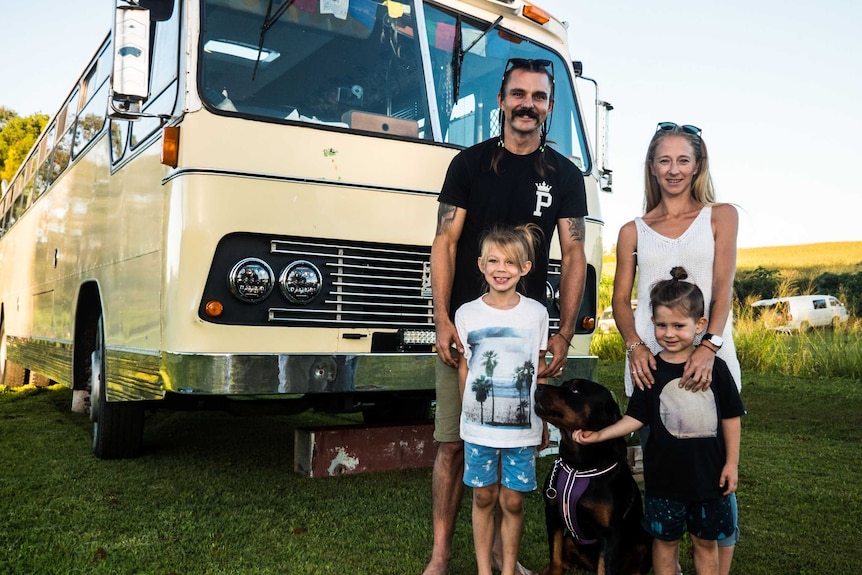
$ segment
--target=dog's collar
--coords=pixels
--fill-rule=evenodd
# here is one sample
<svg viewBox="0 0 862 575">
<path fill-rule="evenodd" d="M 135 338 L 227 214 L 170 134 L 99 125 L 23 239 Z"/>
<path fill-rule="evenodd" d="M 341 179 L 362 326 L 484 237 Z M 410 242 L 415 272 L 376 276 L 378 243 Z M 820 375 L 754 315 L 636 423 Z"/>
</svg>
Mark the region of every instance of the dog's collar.
<svg viewBox="0 0 862 575">
<path fill-rule="evenodd" d="M 587 545 L 596 543 L 598 539 L 587 539 L 581 531 L 577 521 L 577 506 L 581 497 L 586 490 L 591 479 L 608 473 L 617 467 L 620 462 L 616 462 L 605 468 L 601 469 L 597 468 L 586 470 L 577 470 L 564 462 L 561 458 L 556 458 L 545 496 L 552 500 L 557 498 L 557 506 L 567 528 L 578 543 Z"/>
</svg>

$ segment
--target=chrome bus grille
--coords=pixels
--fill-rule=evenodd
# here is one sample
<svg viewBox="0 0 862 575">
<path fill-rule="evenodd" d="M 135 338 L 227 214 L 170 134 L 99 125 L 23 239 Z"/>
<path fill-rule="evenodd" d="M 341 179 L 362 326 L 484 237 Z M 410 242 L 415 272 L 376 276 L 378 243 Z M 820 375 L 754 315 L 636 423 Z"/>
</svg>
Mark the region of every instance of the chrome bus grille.
<svg viewBox="0 0 862 575">
<path fill-rule="evenodd" d="M 271 240 L 271 254 L 314 263 L 323 275 L 323 291 L 311 304 L 286 307 L 269 307 L 268 317 L 270 322 L 323 327 L 351 327 L 416 328 L 433 326 L 433 315 L 430 285 L 430 248 L 417 246 L 378 246 L 284 240 Z"/>
</svg>

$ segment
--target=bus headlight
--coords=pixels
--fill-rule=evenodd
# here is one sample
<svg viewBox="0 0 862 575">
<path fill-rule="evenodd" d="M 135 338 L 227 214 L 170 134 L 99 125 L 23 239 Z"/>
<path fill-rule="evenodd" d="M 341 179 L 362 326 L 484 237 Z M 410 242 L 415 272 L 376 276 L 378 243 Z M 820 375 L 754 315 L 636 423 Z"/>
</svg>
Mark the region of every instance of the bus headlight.
<svg viewBox="0 0 862 575">
<path fill-rule="evenodd" d="M 282 293 L 290 302 L 298 304 L 307 304 L 314 300 L 322 291 L 323 279 L 321 272 L 315 265 L 305 260 L 298 260 L 287 266 L 281 273 L 279 277 L 279 286 Z"/>
<path fill-rule="evenodd" d="M 235 264 L 230 273 L 228 280 L 231 293 L 243 302 L 256 303 L 266 298 L 271 292 L 274 286 L 274 273 L 267 263 L 257 258 L 246 258 Z"/>
<path fill-rule="evenodd" d="M 559 298 L 560 294 L 559 289 L 554 287 L 550 282 L 546 282 L 546 295 L 545 293 L 546 301 L 546 306 L 553 309 L 559 311 L 560 307 L 559 302 Z"/>
</svg>

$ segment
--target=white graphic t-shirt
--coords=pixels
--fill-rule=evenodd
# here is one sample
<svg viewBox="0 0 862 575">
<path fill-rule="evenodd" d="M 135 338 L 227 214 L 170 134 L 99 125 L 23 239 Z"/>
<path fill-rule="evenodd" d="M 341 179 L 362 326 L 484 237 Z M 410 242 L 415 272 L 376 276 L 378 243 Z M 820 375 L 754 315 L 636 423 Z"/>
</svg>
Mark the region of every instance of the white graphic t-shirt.
<svg viewBox="0 0 862 575">
<path fill-rule="evenodd" d="M 462 399 L 461 436 L 463 440 L 483 446 L 503 448 L 539 445 L 541 441 L 542 421 L 533 411 L 533 400 L 538 370 L 539 352 L 547 348 L 549 319 L 546 308 L 535 300 L 521 296 L 520 301 L 513 309 L 501 310 L 490 307 L 479 298 L 463 305 L 456 311 L 455 322 L 461 340 L 465 347 L 465 358 L 469 366 L 465 391 Z"/>
</svg>

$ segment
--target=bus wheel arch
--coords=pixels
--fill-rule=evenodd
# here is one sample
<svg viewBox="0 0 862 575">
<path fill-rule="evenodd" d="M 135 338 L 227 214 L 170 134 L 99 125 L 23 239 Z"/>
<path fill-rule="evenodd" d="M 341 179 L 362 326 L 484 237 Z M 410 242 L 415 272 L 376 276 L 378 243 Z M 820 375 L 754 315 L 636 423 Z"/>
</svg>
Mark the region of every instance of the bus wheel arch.
<svg viewBox="0 0 862 575">
<path fill-rule="evenodd" d="M 96 284 L 87 284 L 81 288 L 76 319 L 73 358 L 73 409 L 81 402 L 81 398 L 85 397 L 93 427 L 93 454 L 102 459 L 113 459 L 138 456 L 142 445 L 144 414 L 144 405 L 139 402 L 108 402 L 106 386 L 106 348 L 103 307 Z"/>
<path fill-rule="evenodd" d="M 90 414 L 91 398 L 91 356 L 97 344 L 97 338 L 96 331 L 101 313 L 101 298 L 98 286 L 94 281 L 81 286 L 77 303 L 75 318 L 73 350 L 72 379 L 72 412 Z"/>
</svg>

